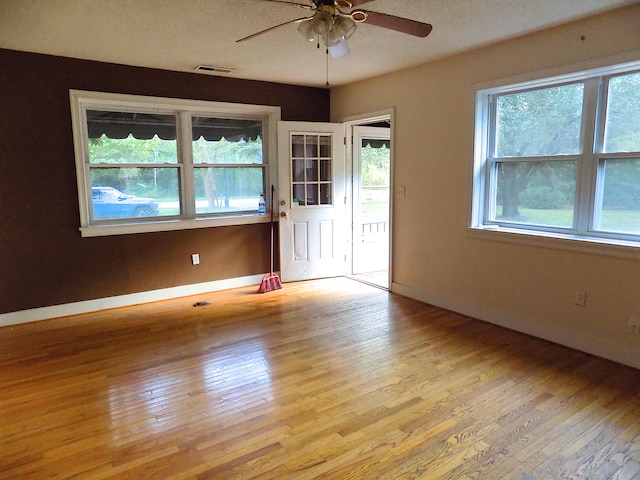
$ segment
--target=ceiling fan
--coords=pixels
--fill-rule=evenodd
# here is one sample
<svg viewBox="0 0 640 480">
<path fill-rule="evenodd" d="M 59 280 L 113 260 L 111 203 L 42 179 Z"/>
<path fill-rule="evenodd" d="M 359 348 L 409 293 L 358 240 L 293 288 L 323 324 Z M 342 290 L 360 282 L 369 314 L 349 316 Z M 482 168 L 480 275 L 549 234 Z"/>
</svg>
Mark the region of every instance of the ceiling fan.
<svg viewBox="0 0 640 480">
<path fill-rule="evenodd" d="M 338 58 L 349 54 L 349 48 L 346 41 L 355 31 L 357 23 L 364 23 L 423 38 L 429 35 L 432 29 L 432 25 L 414 20 L 373 11 L 364 10 L 356 7 L 375 0 L 308 0 L 308 4 L 298 3 L 285 0 L 261 0 L 276 3 L 285 4 L 313 12 L 308 16 L 288 21 L 249 35 L 238 40 L 235 42 L 242 42 L 287 25 L 298 24 L 298 31 L 308 42 L 317 42 L 319 47 L 320 41 L 325 45 L 333 58 Z"/>
</svg>

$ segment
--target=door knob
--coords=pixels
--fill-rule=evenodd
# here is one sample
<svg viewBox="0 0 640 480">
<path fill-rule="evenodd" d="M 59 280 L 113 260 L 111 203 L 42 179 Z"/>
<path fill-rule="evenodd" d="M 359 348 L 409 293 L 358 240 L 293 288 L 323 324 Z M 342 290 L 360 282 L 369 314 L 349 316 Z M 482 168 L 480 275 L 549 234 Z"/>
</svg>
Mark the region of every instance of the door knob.
<svg viewBox="0 0 640 480">
<path fill-rule="evenodd" d="M 283 217 L 287 217 L 287 213 L 283 211 L 281 213 L 280 211 L 280 216 Z"/>
<path fill-rule="evenodd" d="M 286 205 L 286 201 L 285 200 L 281 200 L 280 202 L 280 206 L 281 204 L 282 206 Z"/>
</svg>

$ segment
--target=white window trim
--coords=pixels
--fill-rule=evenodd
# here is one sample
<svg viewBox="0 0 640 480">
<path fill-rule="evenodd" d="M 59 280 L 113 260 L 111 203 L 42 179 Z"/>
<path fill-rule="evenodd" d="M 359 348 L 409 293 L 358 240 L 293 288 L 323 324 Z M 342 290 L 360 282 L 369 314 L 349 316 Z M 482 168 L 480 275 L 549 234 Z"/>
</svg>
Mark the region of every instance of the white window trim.
<svg viewBox="0 0 640 480">
<path fill-rule="evenodd" d="M 178 149 L 182 159 L 187 158 L 190 162 L 191 149 L 185 140 L 191 138 L 191 133 L 183 119 L 190 115 L 224 115 L 230 118 L 263 118 L 263 146 L 265 169 L 265 185 L 269 185 L 277 179 L 277 125 L 281 117 L 281 107 L 144 96 L 75 90 L 70 90 L 70 98 L 80 216 L 80 232 L 83 237 L 90 237 L 213 227 L 265 223 L 270 222 L 267 215 L 234 215 L 210 217 L 196 217 L 194 212 L 188 212 L 179 218 L 173 217 L 169 219 L 156 218 L 142 222 L 128 222 L 91 225 L 90 207 L 91 189 L 88 171 L 89 156 L 86 111 L 93 109 L 112 109 L 116 111 L 133 111 L 140 112 L 178 114 L 178 134 Z M 193 181 L 180 175 L 181 188 L 186 190 L 186 195 L 193 195 Z"/>
<path fill-rule="evenodd" d="M 589 231 L 584 224 L 585 215 L 579 215 L 576 232 L 546 227 L 507 225 L 484 221 L 489 210 L 489 195 L 485 194 L 489 181 L 489 172 L 485 165 L 490 146 L 489 136 L 491 129 L 490 98 L 497 93 L 502 94 L 560 84 L 586 80 L 595 76 L 612 76 L 619 73 L 640 69 L 640 50 L 608 58 L 593 61 L 590 65 L 582 64 L 536 72 L 509 78 L 494 80 L 473 85 L 475 109 L 474 159 L 471 188 L 471 207 L 469 215 L 469 232 L 473 237 L 499 241 L 593 253 L 626 258 L 640 259 L 640 242 L 635 235 L 620 235 Z M 575 207 L 594 209 L 592 204 L 596 198 L 596 191 L 599 187 L 596 180 L 597 167 L 601 158 L 617 158 L 628 154 L 609 154 L 587 151 L 574 157 L 590 157 L 587 162 L 581 160 L 582 164 L 592 166 L 591 170 L 579 175 L 577 189 L 582 197 Z M 599 152 L 603 132 L 592 129 L 583 129 L 584 134 L 594 137 L 597 142 L 595 152 Z M 586 115 L 595 115 L 595 105 L 586 104 L 585 110 L 594 111 Z M 593 82 L 586 82 L 585 88 L 593 88 Z M 599 127 L 605 127 L 600 122 Z"/>
</svg>

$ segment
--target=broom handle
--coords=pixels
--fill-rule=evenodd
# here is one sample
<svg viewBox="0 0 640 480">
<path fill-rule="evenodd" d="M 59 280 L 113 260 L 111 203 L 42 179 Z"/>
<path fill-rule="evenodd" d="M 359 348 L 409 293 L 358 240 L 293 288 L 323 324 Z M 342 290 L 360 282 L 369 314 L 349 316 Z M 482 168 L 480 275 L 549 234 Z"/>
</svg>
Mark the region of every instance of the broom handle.
<svg viewBox="0 0 640 480">
<path fill-rule="evenodd" d="M 271 222 L 270 231 L 271 238 L 270 261 L 270 274 L 273 275 L 274 251 L 274 224 L 273 217 L 274 203 L 273 205 L 274 197 L 274 187 L 275 186 L 271 185 L 271 200 L 270 209 L 271 219 L 270 224 Z"/>
</svg>

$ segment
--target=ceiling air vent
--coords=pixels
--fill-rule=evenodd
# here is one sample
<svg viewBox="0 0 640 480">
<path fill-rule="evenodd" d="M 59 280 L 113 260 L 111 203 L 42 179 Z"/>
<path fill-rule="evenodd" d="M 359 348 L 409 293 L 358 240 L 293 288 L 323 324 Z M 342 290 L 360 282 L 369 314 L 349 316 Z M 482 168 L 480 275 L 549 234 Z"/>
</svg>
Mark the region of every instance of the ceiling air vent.
<svg viewBox="0 0 640 480">
<path fill-rule="evenodd" d="M 194 70 L 199 72 L 210 73 L 230 73 L 234 71 L 234 69 L 229 67 L 214 66 L 206 65 L 198 65 Z"/>
</svg>

